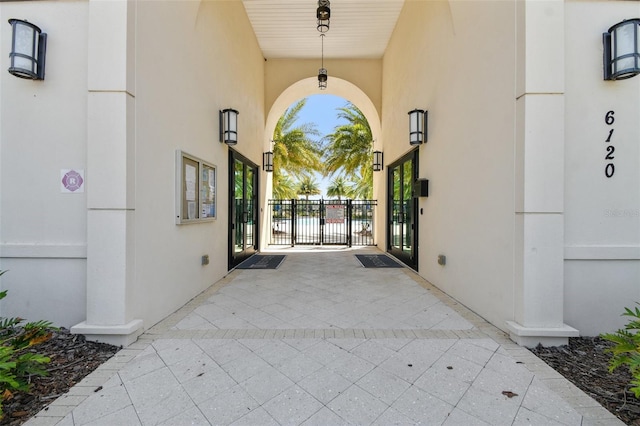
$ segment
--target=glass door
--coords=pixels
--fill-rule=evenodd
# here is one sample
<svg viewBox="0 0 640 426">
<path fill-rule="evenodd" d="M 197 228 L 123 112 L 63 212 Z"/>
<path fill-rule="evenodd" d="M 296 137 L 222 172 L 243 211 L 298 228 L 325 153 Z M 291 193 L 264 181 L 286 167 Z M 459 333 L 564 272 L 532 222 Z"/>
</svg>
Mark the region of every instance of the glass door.
<svg viewBox="0 0 640 426">
<path fill-rule="evenodd" d="M 257 213 L 256 208 L 258 204 L 257 195 L 257 179 L 258 175 L 257 166 L 234 151 L 230 151 L 230 201 L 229 206 L 230 210 L 229 239 L 229 269 L 233 268 L 252 255 L 258 250 L 257 231 Z"/>
<path fill-rule="evenodd" d="M 413 189 L 417 176 L 417 150 L 388 167 L 388 193 L 389 197 L 388 210 L 388 252 L 413 269 L 417 270 L 417 204 Z"/>
</svg>

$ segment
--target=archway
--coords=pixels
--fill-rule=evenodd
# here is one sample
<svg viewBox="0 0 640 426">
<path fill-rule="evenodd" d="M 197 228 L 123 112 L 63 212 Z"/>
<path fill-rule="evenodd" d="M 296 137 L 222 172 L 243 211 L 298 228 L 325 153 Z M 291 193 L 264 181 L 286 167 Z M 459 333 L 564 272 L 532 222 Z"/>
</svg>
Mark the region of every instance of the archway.
<svg viewBox="0 0 640 426">
<path fill-rule="evenodd" d="M 326 90 L 321 93 L 318 92 L 316 77 L 311 77 L 299 81 L 291 85 L 281 93 L 270 108 L 266 118 L 263 146 L 263 151 L 269 151 L 271 147 L 271 138 L 277 123 L 279 119 L 289 106 L 298 100 L 313 95 L 324 94 L 338 96 L 347 100 L 357 107 L 363 113 L 370 125 L 374 146 L 383 146 L 379 138 L 381 131 L 379 112 L 369 96 L 357 86 L 346 80 L 332 77 Z M 266 225 L 269 210 L 267 194 L 271 194 L 272 182 L 271 174 L 267 174 L 266 178 L 262 180 L 261 189 L 263 195 L 261 237 L 264 247 L 269 239 L 270 228 Z M 383 182 L 378 182 L 374 179 L 374 188 Z"/>
</svg>

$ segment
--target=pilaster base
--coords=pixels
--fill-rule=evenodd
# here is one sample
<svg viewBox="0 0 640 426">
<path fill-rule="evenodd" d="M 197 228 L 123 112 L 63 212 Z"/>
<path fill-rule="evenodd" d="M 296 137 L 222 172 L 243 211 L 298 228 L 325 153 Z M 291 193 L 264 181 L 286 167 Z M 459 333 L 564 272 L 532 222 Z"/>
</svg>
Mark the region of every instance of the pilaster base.
<svg viewBox="0 0 640 426">
<path fill-rule="evenodd" d="M 535 347 L 540 344 L 546 347 L 559 346 L 568 344 L 568 337 L 579 337 L 579 331 L 565 324 L 559 327 L 526 327 L 512 321 L 507 321 L 506 324 L 511 339 L 520 346 L 529 347 Z"/>
<path fill-rule="evenodd" d="M 135 342 L 143 331 L 143 322 L 140 318 L 123 325 L 105 326 L 87 324 L 86 321 L 73 326 L 70 330 L 72 334 L 81 334 L 85 336 L 88 341 L 96 341 L 111 344 L 117 346 L 126 347 Z"/>
</svg>

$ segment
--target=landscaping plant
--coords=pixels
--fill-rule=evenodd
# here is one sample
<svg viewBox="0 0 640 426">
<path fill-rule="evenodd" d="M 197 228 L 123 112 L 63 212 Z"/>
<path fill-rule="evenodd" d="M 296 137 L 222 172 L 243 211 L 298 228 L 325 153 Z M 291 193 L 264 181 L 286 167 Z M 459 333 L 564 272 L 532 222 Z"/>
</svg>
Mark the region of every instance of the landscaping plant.
<svg viewBox="0 0 640 426">
<path fill-rule="evenodd" d="M 51 338 L 52 323 L 45 321 L 41 321 L 25 323 L 22 318 L 8 318 L 0 317 L 0 419 L 4 417 L 3 408 L 3 402 L 9 400 L 13 397 L 14 392 L 29 392 L 31 375 L 46 376 L 47 372 L 43 365 L 49 362 L 49 358 L 38 354 L 28 349 Z M 8 293 L 0 290 L 0 300 L 4 299 Z M 0 271 L 1 276 L 7 271 Z"/>
<path fill-rule="evenodd" d="M 640 398 L 640 335 L 637 330 L 640 330 L 640 310 L 637 306 L 634 311 L 626 307 L 623 316 L 628 316 L 632 318 L 626 325 L 624 329 L 620 329 L 613 333 L 602 334 L 601 337 L 616 344 L 611 349 L 606 349 L 613 354 L 609 364 L 609 371 L 611 372 L 621 366 L 626 365 L 633 377 L 630 390 L 634 392 L 636 398 Z"/>
</svg>

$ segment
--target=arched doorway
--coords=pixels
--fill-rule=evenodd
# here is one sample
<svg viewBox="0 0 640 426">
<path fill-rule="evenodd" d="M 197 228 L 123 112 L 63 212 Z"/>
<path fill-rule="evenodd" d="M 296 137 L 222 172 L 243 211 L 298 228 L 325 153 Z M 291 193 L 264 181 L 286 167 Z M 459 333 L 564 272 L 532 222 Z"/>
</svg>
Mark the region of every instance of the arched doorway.
<svg viewBox="0 0 640 426">
<path fill-rule="evenodd" d="M 334 77 L 331 78 L 331 83 L 323 93 L 318 93 L 317 78 L 313 77 L 297 81 L 284 90 L 274 101 L 269 110 L 266 120 L 265 130 L 264 151 L 269 151 L 271 147 L 271 139 L 278 120 L 290 105 L 300 99 L 313 95 L 325 94 L 338 96 L 355 105 L 363 114 L 369 123 L 374 143 L 374 148 L 381 149 L 379 108 L 366 93 L 357 86 L 346 80 Z M 264 180 L 261 184 L 261 194 L 265 194 L 262 203 L 263 213 L 261 219 L 261 245 L 267 244 L 271 238 L 271 228 L 268 224 L 273 206 L 268 205 L 268 198 L 271 193 L 272 181 L 270 174 L 263 174 Z M 385 186 L 383 173 L 375 173 L 374 178 L 374 195 L 377 187 L 379 192 Z M 372 222 L 380 224 L 372 231 L 378 235 L 381 242 L 384 238 L 384 229 L 382 220 L 383 214 L 377 219 Z"/>
</svg>

